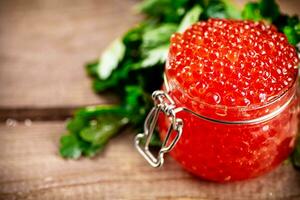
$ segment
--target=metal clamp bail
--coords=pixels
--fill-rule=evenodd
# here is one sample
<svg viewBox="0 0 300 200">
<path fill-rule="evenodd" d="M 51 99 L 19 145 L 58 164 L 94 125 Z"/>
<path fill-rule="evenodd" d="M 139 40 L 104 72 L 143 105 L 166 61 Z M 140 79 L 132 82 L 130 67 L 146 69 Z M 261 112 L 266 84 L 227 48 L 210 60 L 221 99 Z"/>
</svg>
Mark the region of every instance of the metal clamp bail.
<svg viewBox="0 0 300 200">
<path fill-rule="evenodd" d="M 154 101 L 154 106 L 149 113 L 146 118 L 144 124 L 144 132 L 136 135 L 135 140 L 135 146 L 140 154 L 145 158 L 152 167 L 160 167 L 164 162 L 164 154 L 170 152 L 178 141 L 182 133 L 183 123 L 182 119 L 176 117 L 176 113 L 179 112 L 174 102 L 170 96 L 164 91 L 159 90 L 153 92 L 152 97 Z M 156 158 L 149 149 L 149 145 L 157 123 L 158 117 L 161 112 L 166 115 L 170 121 L 170 125 L 167 131 L 166 136 Z M 171 134 L 176 134 L 173 140 L 169 142 Z"/>
</svg>

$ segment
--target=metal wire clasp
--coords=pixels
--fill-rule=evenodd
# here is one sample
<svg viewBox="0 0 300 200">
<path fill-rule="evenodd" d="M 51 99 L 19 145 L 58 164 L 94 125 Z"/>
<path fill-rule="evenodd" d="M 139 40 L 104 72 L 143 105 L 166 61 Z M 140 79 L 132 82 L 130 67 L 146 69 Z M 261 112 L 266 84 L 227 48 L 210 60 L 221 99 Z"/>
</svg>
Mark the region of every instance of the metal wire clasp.
<svg viewBox="0 0 300 200">
<path fill-rule="evenodd" d="M 152 167 L 160 167 L 164 162 L 164 154 L 172 150 L 175 145 L 179 139 L 182 133 L 183 127 L 183 123 L 182 119 L 176 117 L 176 113 L 181 110 L 176 109 L 176 105 L 170 96 L 164 91 L 159 90 L 153 92 L 152 97 L 154 101 L 154 106 L 149 113 L 144 123 L 144 132 L 136 135 L 135 140 L 135 146 L 140 154 L 147 160 Z M 167 131 L 166 136 L 156 158 L 149 149 L 149 145 L 157 123 L 158 117 L 161 112 L 166 115 L 170 121 L 170 125 Z M 173 140 L 169 142 L 171 134 L 176 134 Z"/>
</svg>

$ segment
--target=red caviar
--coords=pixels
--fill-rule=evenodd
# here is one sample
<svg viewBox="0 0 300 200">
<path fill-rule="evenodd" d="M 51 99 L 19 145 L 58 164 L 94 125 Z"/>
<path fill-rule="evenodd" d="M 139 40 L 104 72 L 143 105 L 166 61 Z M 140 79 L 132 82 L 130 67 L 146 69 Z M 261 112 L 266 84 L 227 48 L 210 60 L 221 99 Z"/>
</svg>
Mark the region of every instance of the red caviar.
<svg viewBox="0 0 300 200">
<path fill-rule="evenodd" d="M 187 170 L 205 179 L 217 181 L 239 180 L 254 177 L 269 171 L 286 159 L 292 150 L 297 130 L 297 110 L 298 104 L 296 96 L 296 82 L 299 62 L 296 51 L 288 42 L 284 34 L 278 32 L 275 27 L 267 25 L 261 22 L 211 19 L 206 22 L 198 22 L 186 30 L 183 34 L 177 33 L 172 36 L 168 60 L 165 72 L 171 89 L 170 94 L 178 106 L 183 106 L 201 115 L 215 119 L 229 121 L 239 121 L 256 119 L 276 111 L 292 99 L 285 109 L 272 119 L 260 123 L 232 125 L 212 122 L 204 120 L 185 112 L 178 113 L 178 117 L 182 118 L 184 123 L 183 133 L 179 141 L 171 152 L 172 156 Z M 165 137 L 168 121 L 165 117 L 160 116 L 159 125 L 161 137 Z"/>
</svg>

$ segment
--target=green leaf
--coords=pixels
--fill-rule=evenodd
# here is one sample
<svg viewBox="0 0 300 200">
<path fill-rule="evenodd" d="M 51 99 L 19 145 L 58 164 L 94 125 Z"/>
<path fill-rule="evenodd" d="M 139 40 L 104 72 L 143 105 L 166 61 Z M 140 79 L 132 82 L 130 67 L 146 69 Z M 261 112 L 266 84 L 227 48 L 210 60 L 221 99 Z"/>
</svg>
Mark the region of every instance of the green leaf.
<svg viewBox="0 0 300 200">
<path fill-rule="evenodd" d="M 67 126 L 69 133 L 61 138 L 60 152 L 63 157 L 76 159 L 82 155 L 92 157 L 102 150 L 111 138 L 119 132 L 126 125 L 130 123 L 136 127 L 140 127 L 146 115 L 152 106 L 153 106 L 150 95 L 144 91 L 142 87 L 133 85 L 134 86 L 126 86 L 126 90 L 125 99 L 122 105 L 109 105 L 91 106 L 78 110 L 72 120 L 70 120 Z"/>
<path fill-rule="evenodd" d="M 300 170 L 300 142 L 298 139 L 298 143 L 297 141 L 296 146 L 291 158 L 293 164 L 295 168 Z"/>
<path fill-rule="evenodd" d="M 242 14 L 240 9 L 230 0 L 223 0 L 223 2 L 224 2 L 227 15 L 227 18 L 236 19 L 240 19 L 242 18 Z"/>
<path fill-rule="evenodd" d="M 123 126 L 127 124 L 129 120 L 125 117 L 122 117 L 110 114 L 106 114 L 108 115 L 103 115 L 89 122 L 89 126 L 85 128 L 80 131 L 80 137 L 85 141 L 91 143 L 94 147 L 95 145 L 99 146 L 99 148 L 107 143 L 111 137 L 115 135 Z"/>
<path fill-rule="evenodd" d="M 156 130 L 152 136 L 151 140 L 150 141 L 150 146 L 157 147 L 161 147 L 162 145 L 162 141 L 161 141 L 157 131 Z"/>
<path fill-rule="evenodd" d="M 116 39 L 102 54 L 99 61 L 97 68 L 98 75 L 100 79 L 104 80 L 108 78 L 111 74 L 113 70 L 117 68 L 120 61 L 124 58 L 125 52 L 125 45 L 124 45 L 122 40 L 120 39 Z"/>
<path fill-rule="evenodd" d="M 153 66 L 157 64 L 161 64 L 165 62 L 168 54 L 169 45 L 163 45 L 148 51 L 145 56 L 146 57 L 142 60 L 141 67 L 144 68 L 145 68 Z"/>
<path fill-rule="evenodd" d="M 231 0 L 207 0 L 205 1 L 201 1 L 197 4 L 200 5 L 201 5 L 203 9 L 203 11 L 200 17 L 201 20 L 206 20 L 210 18 L 224 18 L 241 19 L 241 13 L 240 9 L 231 2 Z"/>
<path fill-rule="evenodd" d="M 91 158 L 95 156 L 104 149 L 105 145 L 99 145 L 101 146 L 95 145 L 96 146 L 92 145 L 89 144 L 87 145 L 83 148 L 83 156 L 86 156 Z"/>
<path fill-rule="evenodd" d="M 184 31 L 190 26 L 199 20 L 199 18 L 203 10 L 199 5 L 197 5 L 192 8 L 192 9 L 188 11 L 180 23 L 177 31 L 182 33 Z"/>
<path fill-rule="evenodd" d="M 243 19 L 248 19 L 256 21 L 262 20 L 263 19 L 272 22 L 272 21 L 276 21 L 279 17 L 280 16 L 280 12 L 279 7 L 275 1 L 276 0 L 261 0 L 258 2 L 251 2 L 247 3 L 242 12 Z"/>
<path fill-rule="evenodd" d="M 122 86 L 120 86 L 122 81 L 126 81 L 128 78 L 129 71 L 133 69 L 135 65 L 129 60 L 127 60 L 127 61 L 123 63 L 115 70 L 114 70 L 109 78 L 105 80 L 97 79 L 99 78 L 94 79 L 93 86 L 93 87 L 96 92 L 100 92 L 105 91 L 109 89 L 113 89 L 117 88 L 122 89 Z"/>
<path fill-rule="evenodd" d="M 61 137 L 60 142 L 60 153 L 63 157 L 68 158 L 76 159 L 80 157 L 81 156 L 82 150 L 80 147 L 80 143 L 75 135 L 69 134 L 70 135 L 65 135 Z"/>
<path fill-rule="evenodd" d="M 98 61 L 94 61 L 86 64 L 86 71 L 89 76 L 96 78 L 98 75 L 98 74 L 97 70 L 99 61 L 97 60 Z"/>
<path fill-rule="evenodd" d="M 259 4 L 259 8 L 261 15 L 265 18 L 269 19 L 270 21 L 274 21 L 280 16 L 280 12 L 279 7 L 275 1 L 276 0 L 260 0 Z"/>
<path fill-rule="evenodd" d="M 188 0 L 144 0 L 139 4 L 138 8 L 141 12 L 145 14 L 150 18 L 152 18 L 160 22 L 179 22 L 184 14 L 190 2 L 192 1 Z"/>
<path fill-rule="evenodd" d="M 285 34 L 288 39 L 289 43 L 295 46 L 300 42 L 300 22 L 298 17 L 296 16 L 292 16 L 294 17 L 286 17 L 284 22 L 279 22 L 281 21 L 277 22 L 282 24 L 280 25 L 283 25 L 283 27 L 281 31 Z"/>
<path fill-rule="evenodd" d="M 146 93 L 140 86 L 129 86 L 125 88 L 127 93 L 125 101 L 124 106 L 127 112 L 131 122 L 133 126 L 137 131 L 138 132 L 143 131 L 143 127 L 144 121 L 151 108 L 153 107 L 153 101 L 150 95 L 151 94 Z M 151 146 L 158 147 L 162 144 L 159 137 L 157 132 L 155 132 L 152 137 L 150 143 Z"/>
<path fill-rule="evenodd" d="M 125 112 L 120 106 L 116 105 L 101 105 L 97 106 L 90 106 L 80 109 L 76 111 L 74 117 L 68 122 L 67 127 L 68 131 L 72 133 L 78 133 L 85 127 L 90 125 L 89 121 L 93 120 L 100 116 L 109 114 L 113 114 L 119 116 L 125 116 Z"/>
<path fill-rule="evenodd" d="M 227 18 L 228 16 L 226 12 L 226 7 L 225 3 L 221 0 L 210 0 L 206 8 L 206 18 Z"/>
<path fill-rule="evenodd" d="M 140 45 L 144 31 L 145 27 L 145 25 L 141 24 L 139 24 L 128 31 L 123 37 L 123 43 L 125 44 L 126 48 L 130 48 L 134 48 Z M 125 49 L 127 50 L 129 49 Z"/>
<path fill-rule="evenodd" d="M 172 24 L 163 24 L 159 27 L 149 31 L 144 34 L 143 39 L 143 45 L 142 45 L 144 52 L 144 57 L 146 57 L 142 60 L 141 67 L 144 68 L 154 66 L 158 64 L 161 64 L 165 62 L 167 57 L 169 46 L 169 41 L 170 37 L 176 30 L 180 32 L 184 31 L 186 28 L 199 20 L 199 17 L 203 9 L 199 6 L 194 6 L 184 17 L 178 27 L 176 25 Z"/>
<path fill-rule="evenodd" d="M 81 109 L 76 112 L 72 120 L 70 120 L 67 126 L 69 133 L 66 135 L 62 136 L 60 143 L 60 153 L 63 157 L 76 159 L 83 155 L 88 156 L 92 156 L 104 148 L 105 145 L 109 140 L 111 138 L 120 131 L 120 129 L 129 123 L 125 109 L 124 109 L 117 105 L 102 105 L 100 106 L 92 106 Z"/>
<path fill-rule="evenodd" d="M 262 17 L 260 13 L 259 6 L 259 4 L 257 3 L 250 2 L 246 4 L 242 12 L 242 15 L 243 19 L 258 21 L 262 19 Z"/>
<path fill-rule="evenodd" d="M 297 30 L 293 27 L 289 26 L 285 26 L 283 30 L 284 34 L 286 35 L 289 42 L 291 44 L 295 46 L 300 40 L 298 39 L 300 39 L 299 35 L 300 37 L 299 31 L 297 34 Z"/>
<path fill-rule="evenodd" d="M 125 58 L 131 60 L 139 59 L 140 53 L 141 52 L 139 52 L 145 30 L 148 29 L 149 26 L 153 26 L 151 24 L 151 22 L 144 22 L 134 27 L 127 32 L 123 37 L 123 42 L 125 45 L 126 49 L 125 54 Z"/>
<path fill-rule="evenodd" d="M 164 23 L 166 24 L 162 24 L 159 26 L 154 28 L 154 29 L 147 31 L 143 34 L 142 41 L 143 41 L 142 44 L 143 51 L 155 48 L 164 44 L 169 43 L 170 37 L 177 29 L 177 25 L 176 24 L 168 23 Z"/>
<path fill-rule="evenodd" d="M 141 24 L 134 27 L 127 32 L 123 37 L 122 42 L 125 47 L 125 54 L 122 60 L 118 63 L 116 68 L 111 71 L 109 77 L 105 79 L 100 78 L 97 72 L 96 76 L 94 72 L 98 70 L 99 66 L 94 63 L 92 63 L 86 66 L 88 74 L 94 78 L 93 83 L 93 87 L 96 92 L 102 92 L 110 89 L 121 96 L 124 92 L 126 84 L 130 84 L 135 80 L 130 78 L 129 78 L 131 71 L 136 69 L 139 64 L 141 57 L 141 52 L 140 50 L 142 42 L 142 36 L 145 30 L 145 24 Z"/>
<path fill-rule="evenodd" d="M 130 120 L 131 124 L 136 127 L 137 126 L 142 124 L 147 114 L 153 105 L 152 100 L 149 94 L 144 91 L 141 86 L 133 85 L 126 87 L 126 97 L 123 104 L 124 109 L 126 110 L 127 116 Z"/>
</svg>

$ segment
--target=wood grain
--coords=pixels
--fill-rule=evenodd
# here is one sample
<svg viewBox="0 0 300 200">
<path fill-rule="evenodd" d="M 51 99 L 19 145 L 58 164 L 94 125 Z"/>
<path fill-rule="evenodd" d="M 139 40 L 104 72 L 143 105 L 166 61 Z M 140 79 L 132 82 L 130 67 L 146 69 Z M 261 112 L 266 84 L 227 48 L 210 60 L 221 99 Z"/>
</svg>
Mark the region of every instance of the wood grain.
<svg viewBox="0 0 300 200">
<path fill-rule="evenodd" d="M 18 108 L 5 108 L 7 107 L 1 108 L 0 106 L 0 124 L 1 122 L 5 122 L 8 120 L 16 120 L 20 121 L 24 120 L 29 119 L 33 121 L 51 121 L 64 120 L 68 118 L 72 117 L 76 109 L 79 109 L 76 107 L 69 106 L 66 106 L 62 107 L 38 107 Z"/>
<path fill-rule="evenodd" d="M 80 106 L 90 104 L 109 102 L 111 98 L 106 100 L 104 97 L 99 97 L 93 93 L 90 86 L 91 82 L 84 72 L 84 64 L 89 61 L 98 57 L 103 49 L 114 39 L 126 31 L 140 19 L 133 11 L 133 5 L 137 2 L 134 0 L 128 0 L 124 1 L 114 0 L 107 1 L 103 0 L 96 1 L 92 0 L 87 0 L 83 1 L 77 0 L 73 1 L 65 0 L 34 0 L 22 1 L 0 0 L 0 107 L 26 108 L 31 107 L 47 107 Z"/>
<path fill-rule="evenodd" d="M 100 199 L 108 200 L 121 199 L 134 199 L 139 200 L 143 199 L 174 200 L 200 199 L 204 200 L 223 199 L 237 200 L 244 199 L 280 199 L 284 200 L 295 199 L 300 199 L 300 173 L 295 171 L 290 165 L 284 165 L 267 175 L 250 181 L 222 184 L 206 182 L 196 178 L 182 170 L 169 156 L 164 167 L 160 169 L 154 169 L 148 166 L 135 150 L 132 144 L 133 134 L 124 134 L 112 140 L 105 151 L 95 159 L 83 159 L 76 161 L 62 159 L 58 154 L 57 149 L 59 137 L 64 130 L 64 123 L 60 122 L 45 123 L 35 122 L 29 127 L 21 123 L 14 127 L 0 125 L 0 199 L 10 200 L 27 199 L 75 199 L 79 200 Z"/>
</svg>

